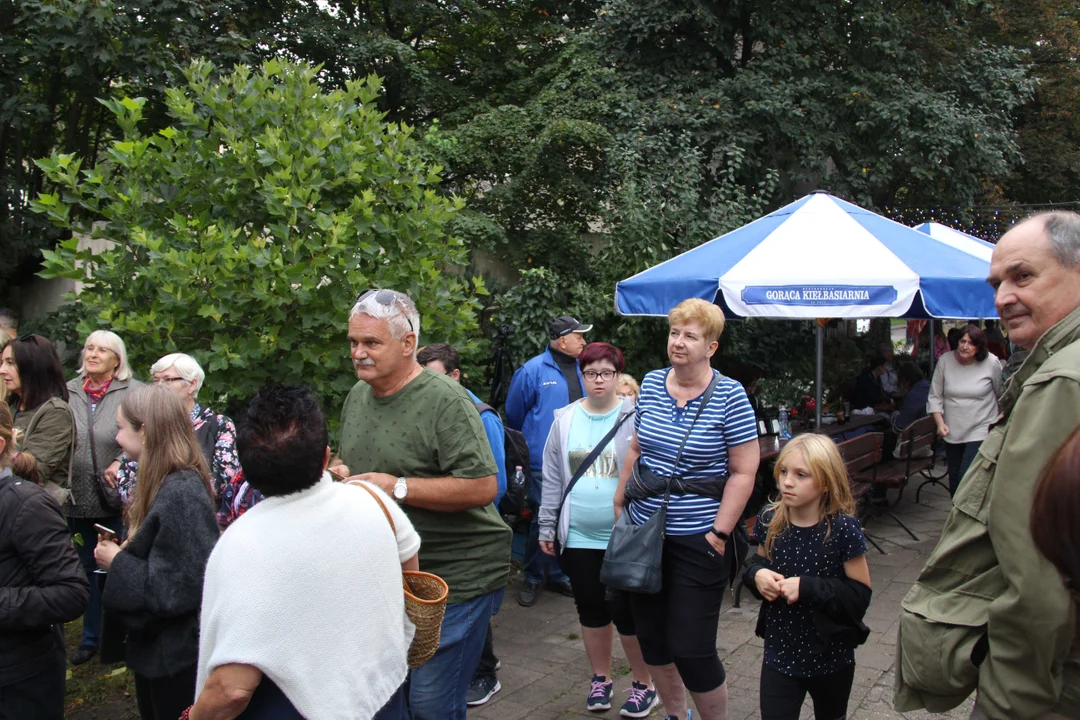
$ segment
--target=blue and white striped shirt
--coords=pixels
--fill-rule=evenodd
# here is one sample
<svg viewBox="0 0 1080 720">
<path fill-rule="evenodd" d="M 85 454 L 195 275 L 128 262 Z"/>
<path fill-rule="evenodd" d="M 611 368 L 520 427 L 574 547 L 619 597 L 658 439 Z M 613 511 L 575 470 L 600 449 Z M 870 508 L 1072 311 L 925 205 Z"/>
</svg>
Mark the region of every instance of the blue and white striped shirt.
<svg viewBox="0 0 1080 720">
<path fill-rule="evenodd" d="M 728 448 L 758 439 L 756 419 L 743 387 L 736 381 L 722 376 L 707 407 L 703 410 L 688 439 L 677 469 L 673 467 L 678 451 L 702 400 L 701 395 L 680 408 L 665 387 L 670 368 L 648 372 L 642 383 L 635 420 L 642 464 L 661 477 L 678 476 L 689 480 L 728 475 Z M 692 494 L 672 494 L 669 501 L 666 528 L 671 535 L 691 535 L 705 532 L 712 526 L 720 504 L 719 500 Z M 628 507 L 631 520 L 638 525 L 645 523 L 662 505 L 662 496 L 631 501 Z"/>
</svg>

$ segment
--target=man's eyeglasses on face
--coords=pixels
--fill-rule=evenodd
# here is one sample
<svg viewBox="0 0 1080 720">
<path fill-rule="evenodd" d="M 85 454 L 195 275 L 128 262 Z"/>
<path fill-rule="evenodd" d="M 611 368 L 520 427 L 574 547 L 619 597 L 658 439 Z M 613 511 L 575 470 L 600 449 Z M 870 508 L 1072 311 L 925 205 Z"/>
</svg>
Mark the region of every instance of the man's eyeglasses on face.
<svg viewBox="0 0 1080 720">
<path fill-rule="evenodd" d="M 172 377 L 154 378 L 153 384 L 161 384 L 166 383 L 170 385 L 177 382 L 189 382 L 181 377 L 174 376 Z"/>
<path fill-rule="evenodd" d="M 613 380 L 617 373 L 611 370 L 597 371 L 587 370 L 582 372 L 583 377 L 588 380 L 593 381 L 600 379 L 607 381 Z"/>
<path fill-rule="evenodd" d="M 388 306 L 394 305 L 397 301 L 397 296 L 393 291 L 387 290 L 368 290 L 357 297 L 355 304 L 362 302 L 370 296 L 374 295 L 374 300 L 381 305 Z M 407 321 L 410 331 L 415 333 L 415 329 L 407 313 L 403 313 L 403 316 Z"/>
</svg>

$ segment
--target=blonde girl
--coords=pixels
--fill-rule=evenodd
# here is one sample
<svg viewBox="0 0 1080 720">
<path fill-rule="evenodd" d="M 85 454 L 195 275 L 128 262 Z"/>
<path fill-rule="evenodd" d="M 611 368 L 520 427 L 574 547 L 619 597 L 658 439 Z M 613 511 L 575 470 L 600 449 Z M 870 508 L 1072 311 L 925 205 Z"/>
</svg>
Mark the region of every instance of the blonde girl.
<svg viewBox="0 0 1080 720">
<path fill-rule="evenodd" d="M 870 579 L 866 556 L 866 543 L 855 510 L 846 468 L 836 444 L 827 437 L 805 433 L 787 443 L 773 469 L 780 497 L 760 512 L 754 529 L 759 552 L 746 571 L 746 583 L 763 602 L 756 633 L 766 640 L 760 684 L 760 707 L 763 720 L 797 720 L 806 694 L 810 693 L 818 720 L 845 718 L 854 674 L 854 648 L 865 641 L 868 631 L 861 621 L 870 601 Z"/>
<path fill-rule="evenodd" d="M 117 444 L 139 464 L 139 479 L 128 512 L 129 539 L 120 547 L 112 535 L 100 535 L 94 552 L 98 565 L 109 573 L 102 603 L 127 626 L 126 664 L 134 673 L 137 703 L 142 720 L 173 720 L 194 702 L 198 640 L 198 627 L 204 570 L 219 533 L 212 502 L 213 493 L 206 461 L 196 441 L 189 416 L 179 395 L 161 386 L 149 386 L 125 394 L 117 412 Z"/>
</svg>

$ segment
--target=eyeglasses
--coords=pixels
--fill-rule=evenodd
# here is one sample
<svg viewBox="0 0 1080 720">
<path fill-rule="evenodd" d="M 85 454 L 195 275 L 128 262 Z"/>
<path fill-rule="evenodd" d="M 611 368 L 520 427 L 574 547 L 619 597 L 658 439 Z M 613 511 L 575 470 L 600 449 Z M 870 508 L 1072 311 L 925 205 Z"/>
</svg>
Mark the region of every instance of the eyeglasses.
<svg viewBox="0 0 1080 720">
<path fill-rule="evenodd" d="M 593 381 L 600 379 L 607 381 L 611 380 L 618 374 L 612 370 L 597 371 L 587 370 L 582 372 L 583 377 L 588 380 Z"/>
<path fill-rule="evenodd" d="M 384 306 L 390 306 L 396 304 L 398 300 L 398 296 L 394 291 L 386 290 L 368 290 L 358 296 L 354 304 L 358 304 L 373 295 L 375 301 Z M 415 329 L 407 313 L 402 313 L 408 324 L 410 331 L 415 333 Z"/>
<path fill-rule="evenodd" d="M 178 382 L 190 382 L 181 377 L 173 376 L 174 377 L 155 378 L 152 380 L 153 384 L 159 384 L 166 383 L 170 384 Z"/>
</svg>

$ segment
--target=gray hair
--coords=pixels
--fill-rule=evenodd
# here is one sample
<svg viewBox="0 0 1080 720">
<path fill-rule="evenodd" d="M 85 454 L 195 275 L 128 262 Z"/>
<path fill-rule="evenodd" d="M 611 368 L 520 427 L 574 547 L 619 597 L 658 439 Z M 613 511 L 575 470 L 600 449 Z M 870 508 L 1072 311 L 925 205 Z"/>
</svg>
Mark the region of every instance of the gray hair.
<svg viewBox="0 0 1080 720">
<path fill-rule="evenodd" d="M 9 334 L 14 335 L 17 331 L 19 321 L 19 317 L 13 310 L 6 308 L 0 308 L 0 330 L 6 330 L 13 331 Z"/>
<path fill-rule="evenodd" d="M 419 346 L 420 328 L 420 317 L 414 302 L 406 294 L 391 290 L 373 290 L 361 296 L 350 311 L 350 320 L 360 314 L 365 314 L 377 319 L 383 319 L 387 320 L 392 336 L 398 340 L 402 339 L 407 333 L 412 332 L 416 335 L 416 342 Z M 393 296 L 393 300 L 387 304 L 380 303 L 377 298 L 381 292 L 390 292 Z"/>
<path fill-rule="evenodd" d="M 1053 251 L 1059 262 L 1067 268 L 1074 268 L 1080 264 L 1080 214 L 1069 211 L 1054 211 L 1036 215 L 1031 219 L 1042 219 L 1044 227 L 1050 239 Z"/>
<path fill-rule="evenodd" d="M 150 373 L 155 375 L 175 366 L 178 375 L 186 381 L 196 381 L 196 396 L 204 383 L 205 373 L 200 364 L 192 357 L 183 353 L 172 353 L 163 357 L 151 366 Z"/>
<path fill-rule="evenodd" d="M 92 343 L 98 347 L 106 349 L 116 354 L 119 360 L 119 364 L 115 373 L 115 378 L 122 381 L 130 379 L 133 373 L 130 366 L 125 344 L 117 334 L 107 330 L 98 330 L 93 332 L 85 339 L 84 348 Z M 77 372 L 81 375 L 86 370 L 82 362 Z"/>
</svg>

